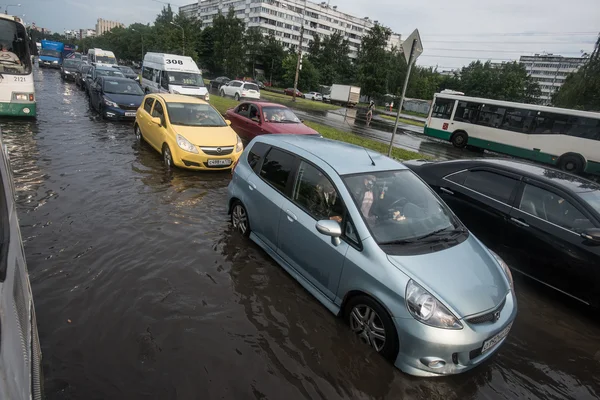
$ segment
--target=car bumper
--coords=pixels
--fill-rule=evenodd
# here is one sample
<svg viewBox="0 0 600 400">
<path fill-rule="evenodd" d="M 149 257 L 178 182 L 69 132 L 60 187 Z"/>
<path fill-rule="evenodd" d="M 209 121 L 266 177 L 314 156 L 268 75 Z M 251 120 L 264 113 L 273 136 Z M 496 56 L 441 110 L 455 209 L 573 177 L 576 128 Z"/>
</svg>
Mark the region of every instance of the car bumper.
<svg viewBox="0 0 600 400">
<path fill-rule="evenodd" d="M 243 93 L 239 96 L 244 99 L 255 99 L 259 100 L 260 98 L 260 93 L 254 94 L 249 93 L 247 94 L 243 94 Z"/>
<path fill-rule="evenodd" d="M 172 151 L 173 161 L 176 166 L 182 168 L 193 170 L 212 170 L 216 171 L 221 170 L 230 170 L 236 163 L 243 151 L 236 153 L 235 151 L 227 155 L 217 156 L 205 154 L 201 152 L 200 154 L 192 153 L 179 149 L 179 147 L 170 146 Z M 209 160 L 230 160 L 230 163 L 226 165 L 218 166 L 209 165 Z"/>
<path fill-rule="evenodd" d="M 407 374 L 418 376 L 426 376 L 430 377 L 456 374 L 468 371 L 478 365 L 498 351 L 508 336 L 482 354 L 481 350 L 484 342 L 498 334 L 513 323 L 517 314 L 516 299 L 512 292 L 507 295 L 505 304 L 497 322 L 474 325 L 461 320 L 464 329 L 456 330 L 450 330 L 431 327 L 420 322 L 413 318 L 395 318 L 394 320 L 399 337 L 400 350 L 395 362 L 395 366 Z M 438 361 L 436 368 L 427 366 L 433 361 Z"/>
<path fill-rule="evenodd" d="M 136 110 L 125 110 L 120 108 L 106 107 L 103 110 L 103 117 L 107 119 L 116 120 L 134 120 L 136 115 Z"/>
<path fill-rule="evenodd" d="M 38 63 L 40 67 L 48 67 L 53 68 L 60 69 L 61 65 L 57 63 L 53 63 L 52 61 L 46 61 L 40 60 Z"/>
<path fill-rule="evenodd" d="M 36 103 L 0 103 L 0 115 L 6 116 L 23 117 L 35 117 L 37 111 L 36 107 Z"/>
<path fill-rule="evenodd" d="M 62 73 L 63 78 L 66 80 L 71 80 L 75 81 L 76 79 L 76 75 L 72 73 Z"/>
</svg>

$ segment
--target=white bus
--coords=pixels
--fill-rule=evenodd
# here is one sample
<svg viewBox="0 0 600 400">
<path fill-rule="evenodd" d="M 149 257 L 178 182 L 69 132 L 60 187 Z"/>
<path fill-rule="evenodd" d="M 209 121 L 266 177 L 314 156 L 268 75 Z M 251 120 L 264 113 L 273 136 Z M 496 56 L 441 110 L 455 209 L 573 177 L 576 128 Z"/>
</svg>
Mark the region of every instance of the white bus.
<svg viewBox="0 0 600 400">
<path fill-rule="evenodd" d="M 143 60 L 141 85 L 146 93 L 173 93 L 177 94 L 188 95 L 209 101 L 209 94 L 202 77 L 201 72 L 191 57 L 168 54 L 156 53 L 147 53 Z"/>
<path fill-rule="evenodd" d="M 31 43 L 22 20 L 18 17 L 0 14 L 0 116 L 31 117 L 36 117 L 36 102 L 31 54 Z"/>
<path fill-rule="evenodd" d="M 88 62 L 93 65 L 102 64 L 113 65 L 117 65 L 117 61 L 115 56 L 112 51 L 105 50 L 98 48 L 93 48 L 88 50 Z"/>
<path fill-rule="evenodd" d="M 435 95 L 425 129 L 425 135 L 450 141 L 454 146 L 462 148 L 468 145 L 556 166 L 567 171 L 577 173 L 584 171 L 588 173 L 600 174 L 600 113 L 589 112 L 471 97 L 453 94 L 439 93 Z"/>
</svg>

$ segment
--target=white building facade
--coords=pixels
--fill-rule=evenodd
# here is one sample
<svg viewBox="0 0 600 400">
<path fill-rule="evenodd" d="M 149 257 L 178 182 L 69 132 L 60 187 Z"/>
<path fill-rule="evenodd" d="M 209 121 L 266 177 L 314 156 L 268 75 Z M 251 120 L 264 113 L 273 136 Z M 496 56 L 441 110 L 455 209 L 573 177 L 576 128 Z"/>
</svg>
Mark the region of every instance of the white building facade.
<svg viewBox="0 0 600 400">
<path fill-rule="evenodd" d="M 191 4 L 179 7 L 179 14 L 184 16 L 187 18 L 198 18 L 198 12 L 200 7 L 199 3 L 193 3 Z"/>
<path fill-rule="evenodd" d="M 554 93 L 558 91 L 569 74 L 575 72 L 589 60 L 584 57 L 566 57 L 551 54 L 541 55 L 537 54 L 533 56 L 521 56 L 519 62 L 524 65 L 529 76 L 539 84 L 541 90 L 540 103 L 547 105 L 551 103 L 551 99 Z"/>
<path fill-rule="evenodd" d="M 349 57 L 356 58 L 362 37 L 378 22 L 370 20 L 368 17 L 360 18 L 338 11 L 337 6 L 329 6 L 327 2 L 316 3 L 302 0 L 206 0 L 198 2 L 197 16 L 202 22 L 203 26 L 211 26 L 213 18 L 217 16 L 219 12 L 226 15 L 232 6 L 236 17 L 243 20 L 247 27 L 259 27 L 265 35 L 273 34 L 285 48 L 295 48 L 299 45 L 302 22 L 304 19 L 304 31 L 302 43 L 302 51 L 308 51 L 308 43 L 318 36 L 322 39 L 335 33 L 339 33 L 348 40 L 350 49 Z M 387 44 L 387 48 L 399 47 L 402 42 L 400 34 L 393 34 Z M 180 13 L 190 14 L 191 5 L 180 7 Z"/>
<path fill-rule="evenodd" d="M 122 23 L 115 21 L 106 20 L 99 18 L 97 21 L 95 30 L 97 35 L 101 35 L 117 27 L 126 27 Z"/>
</svg>

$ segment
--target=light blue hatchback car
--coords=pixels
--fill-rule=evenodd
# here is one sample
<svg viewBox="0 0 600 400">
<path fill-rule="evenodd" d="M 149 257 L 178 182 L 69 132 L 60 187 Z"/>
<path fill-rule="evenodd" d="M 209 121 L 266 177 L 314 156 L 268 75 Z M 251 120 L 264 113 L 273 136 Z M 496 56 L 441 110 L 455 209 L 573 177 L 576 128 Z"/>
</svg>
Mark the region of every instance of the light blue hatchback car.
<svg viewBox="0 0 600 400">
<path fill-rule="evenodd" d="M 233 226 L 242 234 L 251 238 L 335 315 L 342 316 L 359 338 L 408 374 L 426 376 L 454 374 L 471 369 L 492 355 L 506 339 L 517 313 L 517 307 L 510 271 L 504 262 L 471 234 L 433 191 L 411 171 L 398 162 L 360 147 L 316 137 L 289 135 L 266 135 L 255 138 L 240 157 L 228 189 L 230 214 Z"/>
</svg>

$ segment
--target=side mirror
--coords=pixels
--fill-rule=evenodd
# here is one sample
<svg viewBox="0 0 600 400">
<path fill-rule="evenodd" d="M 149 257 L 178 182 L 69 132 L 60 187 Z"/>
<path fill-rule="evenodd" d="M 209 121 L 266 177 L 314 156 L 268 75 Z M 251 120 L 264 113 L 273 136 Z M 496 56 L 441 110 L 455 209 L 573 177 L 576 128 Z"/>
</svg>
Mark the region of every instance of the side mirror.
<svg viewBox="0 0 600 400">
<path fill-rule="evenodd" d="M 317 231 L 322 234 L 331 237 L 331 241 L 333 245 L 337 246 L 341 243 L 340 238 L 342 234 L 342 230 L 339 222 L 332 220 L 321 220 L 316 222 L 316 227 Z"/>
<path fill-rule="evenodd" d="M 600 229 L 598 228 L 590 228 L 585 230 L 579 235 L 585 239 L 590 242 L 592 242 L 596 244 L 600 244 Z"/>
<path fill-rule="evenodd" d="M 230 120 L 226 119 L 225 121 L 228 126 L 231 126 L 232 122 Z"/>
<path fill-rule="evenodd" d="M 153 117 L 151 120 L 151 122 L 157 125 L 161 125 L 161 119 L 158 117 Z"/>
</svg>

